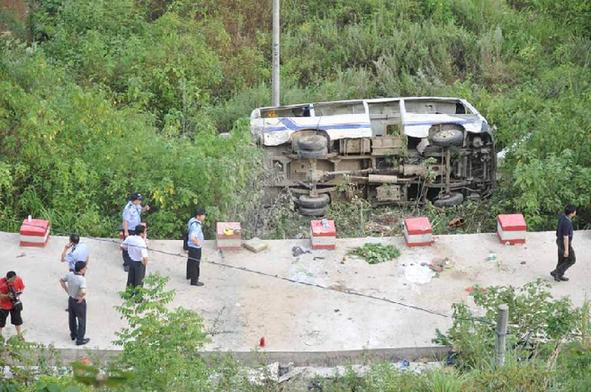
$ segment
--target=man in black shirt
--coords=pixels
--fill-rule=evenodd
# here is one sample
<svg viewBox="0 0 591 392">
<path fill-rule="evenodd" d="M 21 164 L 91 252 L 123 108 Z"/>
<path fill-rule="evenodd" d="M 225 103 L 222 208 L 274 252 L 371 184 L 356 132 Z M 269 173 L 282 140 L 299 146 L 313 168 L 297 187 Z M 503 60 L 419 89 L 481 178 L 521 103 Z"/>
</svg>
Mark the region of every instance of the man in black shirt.
<svg viewBox="0 0 591 392">
<path fill-rule="evenodd" d="M 555 281 L 568 281 L 569 279 L 563 276 L 568 268 L 575 264 L 576 258 L 572 245 L 573 231 L 572 218 L 576 216 L 576 207 L 570 204 L 565 207 L 564 214 L 561 213 L 559 217 L 558 227 L 556 233 L 557 238 L 556 241 L 558 248 L 558 262 L 556 268 L 550 273 L 554 278 Z"/>
</svg>

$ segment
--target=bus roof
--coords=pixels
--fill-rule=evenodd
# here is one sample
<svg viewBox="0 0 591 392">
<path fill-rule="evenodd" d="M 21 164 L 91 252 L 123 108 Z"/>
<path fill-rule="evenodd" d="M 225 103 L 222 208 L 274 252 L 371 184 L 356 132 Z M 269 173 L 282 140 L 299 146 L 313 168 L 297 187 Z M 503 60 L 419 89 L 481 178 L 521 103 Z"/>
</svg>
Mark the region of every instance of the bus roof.
<svg viewBox="0 0 591 392">
<path fill-rule="evenodd" d="M 363 102 L 372 103 L 376 103 L 393 101 L 406 100 L 450 100 L 461 101 L 462 99 L 455 97 L 424 97 L 426 96 L 418 97 L 397 97 L 383 98 L 361 99 L 342 100 L 332 101 L 326 101 L 312 102 L 275 106 L 269 106 L 257 108 L 260 110 L 267 109 L 280 109 L 285 108 L 285 109 L 302 106 L 303 105 L 312 105 L 332 103 L 359 103 Z"/>
</svg>

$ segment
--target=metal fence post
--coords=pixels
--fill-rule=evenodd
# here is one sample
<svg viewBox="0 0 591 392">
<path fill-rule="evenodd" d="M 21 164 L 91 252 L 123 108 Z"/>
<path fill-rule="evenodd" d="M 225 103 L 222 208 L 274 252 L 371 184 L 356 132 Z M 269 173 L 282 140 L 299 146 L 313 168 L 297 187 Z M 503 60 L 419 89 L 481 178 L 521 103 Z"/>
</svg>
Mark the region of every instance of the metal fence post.
<svg viewBox="0 0 591 392">
<path fill-rule="evenodd" d="M 508 321 L 508 304 L 501 304 L 498 308 L 497 322 L 496 331 L 496 342 L 495 346 L 496 358 L 496 364 L 499 366 L 503 366 L 505 362 L 506 342 L 507 329 Z"/>
</svg>

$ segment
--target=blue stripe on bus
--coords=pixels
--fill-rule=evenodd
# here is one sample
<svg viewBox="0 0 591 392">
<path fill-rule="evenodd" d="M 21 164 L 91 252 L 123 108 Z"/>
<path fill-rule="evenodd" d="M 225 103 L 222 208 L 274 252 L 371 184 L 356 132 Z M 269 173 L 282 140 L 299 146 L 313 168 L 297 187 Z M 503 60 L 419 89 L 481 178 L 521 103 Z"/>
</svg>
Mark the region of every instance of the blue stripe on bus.
<svg viewBox="0 0 591 392">
<path fill-rule="evenodd" d="M 265 127 L 263 132 L 271 132 L 284 131 L 288 130 L 295 131 L 305 129 L 314 129 L 320 127 L 323 129 L 349 129 L 370 128 L 370 123 L 356 123 L 326 124 L 320 124 L 315 127 L 311 125 L 299 125 L 287 118 L 282 118 L 279 120 L 284 126 Z"/>
<path fill-rule="evenodd" d="M 456 119 L 458 120 L 448 121 L 427 121 L 429 122 L 421 121 L 407 121 L 402 125 L 408 125 L 412 126 L 419 125 L 425 125 L 446 124 L 458 124 L 473 123 L 477 123 L 478 121 L 479 120 L 463 119 Z"/>
</svg>

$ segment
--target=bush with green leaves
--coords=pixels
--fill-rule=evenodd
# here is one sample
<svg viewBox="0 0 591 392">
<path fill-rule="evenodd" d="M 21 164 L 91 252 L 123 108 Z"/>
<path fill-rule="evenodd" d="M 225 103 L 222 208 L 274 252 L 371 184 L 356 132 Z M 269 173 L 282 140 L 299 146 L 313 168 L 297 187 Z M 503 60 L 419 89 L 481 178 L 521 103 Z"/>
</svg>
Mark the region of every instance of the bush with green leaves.
<svg viewBox="0 0 591 392">
<path fill-rule="evenodd" d="M 438 330 L 434 342 L 452 347 L 458 367 L 464 369 L 480 368 L 491 366 L 494 360 L 495 332 L 499 304 L 507 304 L 509 309 L 508 332 L 507 338 L 509 350 L 515 358 L 529 358 L 533 356 L 543 356 L 547 349 L 564 340 L 568 341 L 577 338 L 584 331 L 589 332 L 588 322 L 589 316 L 588 307 L 578 308 L 573 305 L 568 297 L 557 299 L 553 298 L 549 291 L 550 285 L 547 281 L 538 280 L 517 288 L 507 286 L 475 287 L 473 294 L 474 302 L 481 312 L 476 313 L 463 303 L 453 304 L 453 322 L 451 327 L 445 334 Z"/>
<path fill-rule="evenodd" d="M 357 256 L 365 260 L 370 264 L 376 264 L 386 262 L 396 258 L 400 256 L 400 252 L 395 246 L 391 245 L 386 245 L 378 243 L 367 243 L 362 246 L 355 248 L 348 252 L 349 255 Z"/>
<path fill-rule="evenodd" d="M 105 235 L 114 231 L 125 195 L 138 189 L 164 206 L 151 218 L 155 236 L 175 234 L 195 204 L 213 204 L 216 217 L 239 210 L 226 195 L 239 193 L 238 199 L 257 191 L 244 190 L 252 166 L 257 165 L 252 146 L 246 147 L 247 125 L 235 121 L 247 118 L 253 108 L 270 104 L 271 4 L 252 0 L 146 1 L 120 0 L 31 0 L 29 18 L 20 24 L 10 19 L 11 34 L 2 36 L 0 116 L 0 216 L 3 229 L 15 230 L 20 219 L 30 213 L 52 218 L 55 229 Z M 524 213 L 531 229 L 553 229 L 558 211 L 568 202 L 576 203 L 582 216 L 590 216 L 591 155 L 589 135 L 591 24 L 591 3 L 585 0 L 557 1 L 404 0 L 282 1 L 282 103 L 407 95 L 448 95 L 468 98 L 497 129 L 498 149 L 506 149 L 495 206 Z M 239 136 L 230 143 L 216 141 L 215 132 L 231 130 Z M 221 190 L 203 171 L 223 180 Z M 123 135 L 140 142 L 130 150 Z M 580 228 L 589 227 L 586 218 L 574 223 Z M 19 37 L 17 48 L 6 44 Z M 95 198 L 97 202 L 84 201 L 84 194 Z M 236 181 L 226 174 L 239 173 Z"/>
<path fill-rule="evenodd" d="M 207 365 L 199 355 L 199 351 L 207 340 L 202 321 L 196 313 L 183 308 L 169 309 L 170 303 L 174 297 L 174 291 L 165 289 L 167 279 L 157 274 L 150 274 L 145 279 L 143 287 L 130 288 L 122 294 L 123 302 L 117 309 L 129 325 L 118 332 L 115 343 L 124 349 L 118 361 L 118 367 L 132 369 L 134 375 L 125 386 L 131 390 L 151 390 L 155 391 L 174 390 L 180 391 L 205 390 L 208 383 Z"/>
</svg>

